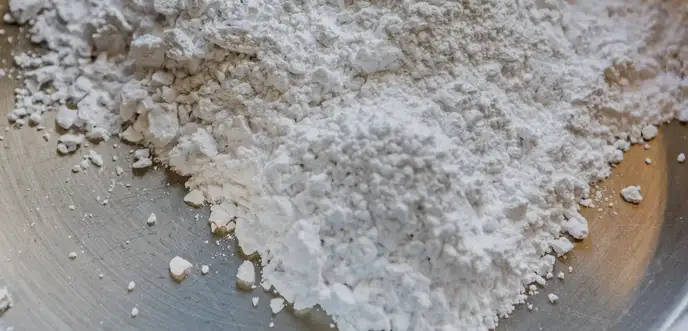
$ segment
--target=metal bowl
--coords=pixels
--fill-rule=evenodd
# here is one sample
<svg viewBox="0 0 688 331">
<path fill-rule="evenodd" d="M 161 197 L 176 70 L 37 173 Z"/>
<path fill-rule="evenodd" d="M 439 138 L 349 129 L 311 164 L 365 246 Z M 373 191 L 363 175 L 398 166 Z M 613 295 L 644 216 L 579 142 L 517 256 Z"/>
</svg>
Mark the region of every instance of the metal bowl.
<svg viewBox="0 0 688 331">
<path fill-rule="evenodd" d="M 90 147 L 102 154 L 107 161 L 103 168 L 92 167 L 85 173 L 72 173 L 71 168 L 82 160 L 80 154 L 58 158 L 55 151 L 56 132 L 45 129 L 53 137 L 46 142 L 35 128 L 11 129 L 3 133 L 5 139 L 0 144 L 0 214 L 2 218 L 0 237 L 0 286 L 7 285 L 15 304 L 0 320 L 0 329 L 35 330 L 282 330 L 329 330 L 329 319 L 318 311 L 296 314 L 286 311 L 273 317 L 268 304 L 271 294 L 258 289 L 249 293 L 236 289 L 234 275 L 242 260 L 236 252 L 234 240 L 213 238 L 205 224 L 208 208 L 194 209 L 182 204 L 184 179 L 159 169 L 136 175 L 129 171 L 120 177 L 115 174 L 115 165 L 126 167 L 131 163 L 130 146 L 113 147 L 113 141 Z M 501 321 L 497 331 L 556 330 L 597 331 L 601 330 L 646 331 L 653 328 L 667 328 L 680 317 L 685 301 L 685 284 L 688 277 L 688 225 L 682 215 L 688 215 L 688 166 L 677 163 L 674 158 L 681 151 L 687 152 L 684 127 L 669 124 L 651 144 L 653 149 L 634 148 L 609 180 L 598 187 L 608 201 L 600 201 L 600 209 L 585 210 L 591 225 L 591 237 L 580 243 L 567 259 L 559 261 L 556 268 L 565 272 L 565 280 L 554 279 L 540 292 L 555 293 L 562 299 L 555 304 L 548 303 L 544 293 L 532 298 L 533 312 L 521 306 L 511 317 Z M 179 285 L 170 279 L 167 267 L 169 260 L 177 254 L 196 264 L 195 272 Z M 619 188 L 633 184 L 642 186 L 646 198 L 640 206 L 625 205 L 618 197 Z M 0 80 L 0 108 L 4 117 L 11 108 L 16 82 L 6 76 Z M 2 58 L 9 59 L 10 46 L 3 37 L 1 44 Z M 150 228 L 145 222 L 151 212 L 157 215 L 158 223 Z M 203 276 L 199 272 L 201 263 L 210 265 L 210 274 Z M 133 319 L 130 312 L 133 307 L 138 307 L 140 314 Z M 127 292 L 127 283 L 136 282 L 136 290 Z M 18 35 L 18 27 L 6 27 L 10 34 Z M 252 307 L 252 297 L 260 297 L 257 309 Z M 68 259 L 70 251 L 79 253 L 75 260 Z M 646 157 L 654 159 L 651 166 L 643 164 Z M 43 123 L 54 123 L 47 113 Z"/>
</svg>

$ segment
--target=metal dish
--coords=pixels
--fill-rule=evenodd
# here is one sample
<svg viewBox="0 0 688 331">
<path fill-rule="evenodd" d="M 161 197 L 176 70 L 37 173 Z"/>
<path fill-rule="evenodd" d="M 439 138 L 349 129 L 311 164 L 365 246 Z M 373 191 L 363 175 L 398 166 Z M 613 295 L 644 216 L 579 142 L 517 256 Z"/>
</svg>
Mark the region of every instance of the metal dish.
<svg viewBox="0 0 688 331">
<path fill-rule="evenodd" d="M 71 167 L 82 159 L 78 156 L 56 158 L 53 132 L 51 141 L 43 141 L 42 133 L 30 128 L 1 132 L 5 139 L 0 144 L 0 210 L 2 229 L 0 233 L 0 286 L 7 285 L 14 297 L 14 306 L 0 320 L 0 329 L 13 327 L 17 330 L 280 330 L 329 330 L 329 322 L 322 312 L 303 313 L 298 316 L 286 311 L 273 317 L 268 306 L 269 294 L 257 289 L 250 294 L 236 289 L 234 276 L 241 261 L 231 240 L 212 238 L 206 224 L 207 208 L 193 209 L 183 204 L 183 179 L 161 169 L 138 175 L 127 172 L 121 177 L 114 174 L 114 165 L 129 166 L 129 147 L 113 148 L 111 142 L 92 147 L 108 160 L 102 170 L 92 167 L 85 173 L 72 174 Z M 538 312 L 532 312 L 521 307 L 509 318 L 502 321 L 497 331 L 556 330 L 597 331 L 602 330 L 645 331 L 655 327 L 668 327 L 681 316 L 688 272 L 688 225 L 682 215 L 688 215 L 688 166 L 675 163 L 675 155 L 685 147 L 685 128 L 678 125 L 667 126 L 649 151 L 634 150 L 602 189 L 612 193 L 624 186 L 640 182 L 648 198 L 638 208 L 621 204 L 615 209 L 588 212 L 593 234 L 556 267 L 567 272 L 564 281 L 553 280 L 543 291 L 557 294 L 562 300 L 553 306 L 542 293 L 531 301 Z M 177 254 L 197 264 L 211 265 L 210 273 L 202 277 L 198 269 L 181 285 L 171 281 L 166 269 L 169 260 Z M 5 116 L 12 106 L 14 81 L 6 77 L 0 80 L 0 115 Z M 150 213 L 157 214 L 158 224 L 150 228 L 144 223 Z M 0 48 L 4 59 L 9 58 L 10 45 L 3 38 Z M 641 160 L 652 155 L 653 167 L 646 167 Z M 136 289 L 129 293 L 126 289 L 129 281 L 136 281 Z M 141 313 L 134 319 L 129 313 L 136 305 Z M 252 308 L 251 299 L 260 296 L 258 308 Z M 75 261 L 68 258 L 69 252 L 79 253 Z M 16 27 L 3 27 L 12 33 L 18 33 Z M 115 154 L 121 161 L 111 162 Z M 53 123 L 47 115 L 44 123 Z"/>
</svg>

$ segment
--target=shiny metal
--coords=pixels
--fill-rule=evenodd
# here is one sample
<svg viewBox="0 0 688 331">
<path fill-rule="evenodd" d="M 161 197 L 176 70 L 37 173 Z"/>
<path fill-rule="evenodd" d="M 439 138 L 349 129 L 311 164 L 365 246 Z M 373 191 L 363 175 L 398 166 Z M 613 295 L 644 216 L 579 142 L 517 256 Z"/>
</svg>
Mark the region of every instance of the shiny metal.
<svg viewBox="0 0 688 331">
<path fill-rule="evenodd" d="M 268 306 L 269 295 L 258 289 L 249 294 L 236 289 L 234 276 L 241 261 L 231 240 L 212 238 L 206 224 L 207 208 L 195 209 L 183 205 L 183 179 L 159 169 L 135 175 L 128 171 L 120 178 L 113 173 L 115 165 L 130 165 L 128 147 L 113 148 L 110 142 L 93 147 L 108 160 L 102 170 L 92 167 L 85 173 L 74 174 L 70 170 L 87 148 L 73 156 L 58 158 L 55 151 L 56 132 L 46 143 L 34 127 L 4 132 L 2 123 L 0 130 L 5 139 L 0 144 L 0 285 L 8 285 L 16 304 L 0 320 L 0 330 L 11 325 L 17 330 L 257 330 L 329 330 L 328 321 L 320 314 L 312 313 L 297 317 L 287 311 L 273 317 Z M 686 148 L 686 128 L 672 125 L 664 129 L 665 138 L 656 144 L 655 164 L 667 167 L 646 181 L 659 183 L 658 203 L 647 202 L 638 210 L 624 205 L 619 216 L 589 216 L 598 228 L 591 239 L 582 242 L 567 261 L 560 261 L 558 268 L 567 272 L 565 281 L 553 280 L 541 292 L 558 294 L 562 300 L 554 306 L 546 302 L 546 295 L 539 295 L 531 301 L 539 311 L 531 312 L 521 307 L 508 319 L 501 321 L 498 331 L 560 330 L 593 331 L 605 330 L 646 331 L 663 324 L 669 318 L 679 320 L 685 282 L 688 278 L 688 185 L 688 166 L 675 163 L 675 155 Z M 195 271 L 181 285 L 171 281 L 167 271 L 169 260 L 178 254 L 196 264 Z M 15 82 L 5 77 L 0 80 L 0 116 L 4 116 L 11 107 Z M 150 213 L 157 214 L 158 223 L 150 228 L 144 223 Z M 11 47 L 2 39 L 0 50 L 5 60 Z M 211 264 L 210 274 L 201 276 L 200 264 Z M 252 308 L 250 299 L 255 296 L 261 297 L 258 309 Z M 129 281 L 136 281 L 136 289 L 131 293 L 126 290 Z M 137 305 L 140 315 L 132 319 L 130 312 Z M 629 169 L 626 178 L 638 176 L 639 171 Z M 67 258 L 71 251 L 79 252 L 75 261 Z M 112 155 L 117 155 L 121 161 L 111 162 Z M 572 274 L 566 270 L 570 264 L 575 269 Z M 16 27 L 3 27 L 16 34 Z M 53 123 L 47 115 L 44 123 Z M 635 216 L 639 221 L 627 222 Z"/>
</svg>

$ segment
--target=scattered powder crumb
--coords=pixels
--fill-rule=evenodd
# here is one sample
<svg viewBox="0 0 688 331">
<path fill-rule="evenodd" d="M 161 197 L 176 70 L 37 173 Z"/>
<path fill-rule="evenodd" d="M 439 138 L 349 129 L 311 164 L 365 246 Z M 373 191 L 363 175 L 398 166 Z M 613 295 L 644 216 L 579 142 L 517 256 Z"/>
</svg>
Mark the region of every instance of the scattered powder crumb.
<svg viewBox="0 0 688 331">
<path fill-rule="evenodd" d="M 562 271 L 560 271 L 557 276 L 560 279 L 564 279 L 565 277 L 565 273 Z"/>
<path fill-rule="evenodd" d="M 645 163 L 649 165 L 650 163 L 651 165 L 652 161 L 650 158 L 646 158 L 645 161 Z"/>
<path fill-rule="evenodd" d="M 533 306 L 534 308 L 533 304 L 528 303 L 527 305 L 527 309 L 529 310 L 533 310 Z"/>
<path fill-rule="evenodd" d="M 201 270 L 201 274 L 203 275 L 207 275 L 209 272 L 209 266 L 207 265 L 202 265 Z"/>
<path fill-rule="evenodd" d="M 73 210 L 75 210 L 75 205 L 70 205 L 69 204 L 68 209 Z"/>
<path fill-rule="evenodd" d="M 116 166 L 115 171 L 115 172 L 117 176 L 121 176 L 124 172 L 124 169 L 120 166 Z"/>
<path fill-rule="evenodd" d="M 568 269 L 569 273 L 572 273 L 574 270 L 575 269 L 571 266 L 569 266 Z"/>
<path fill-rule="evenodd" d="M 127 288 L 128 292 L 132 292 L 135 289 L 136 285 L 134 281 L 130 281 L 128 284 Z"/>
<path fill-rule="evenodd" d="M 148 226 L 152 226 L 156 224 L 157 218 L 155 214 L 153 213 L 152 212 L 146 221 L 146 223 Z"/>
<path fill-rule="evenodd" d="M 46 132 L 46 133 L 43 134 L 42 137 L 45 141 L 49 141 L 50 137 L 50 134 Z"/>
<path fill-rule="evenodd" d="M 547 295 L 549 301 L 553 304 L 559 300 L 559 297 L 555 294 L 551 293 Z"/>
<path fill-rule="evenodd" d="M 71 170 L 73 173 L 77 173 L 81 171 L 81 166 L 79 165 L 74 165 Z"/>
<path fill-rule="evenodd" d="M 238 271 L 236 276 L 237 278 L 237 286 L 242 289 L 247 290 L 251 289 L 254 284 L 255 280 L 255 267 L 251 261 L 243 261 L 241 265 L 239 266 Z"/>
<path fill-rule="evenodd" d="M 190 270 L 193 266 L 190 262 L 178 256 L 176 256 L 171 260 L 169 264 L 169 268 L 171 276 L 174 280 L 178 282 L 182 282 L 189 274 Z"/>
<path fill-rule="evenodd" d="M 641 189 L 640 186 L 635 185 L 637 186 L 629 186 L 621 190 L 621 194 L 624 200 L 630 203 L 637 204 L 639 204 L 643 199 L 643 198 L 640 192 Z"/>
<path fill-rule="evenodd" d="M 270 307 L 273 314 L 277 314 L 283 309 L 285 305 L 284 304 L 285 300 L 282 298 L 275 298 L 270 300 Z"/>
<path fill-rule="evenodd" d="M 546 279 L 550 279 L 554 277 L 553 273 L 552 272 L 548 272 L 546 275 Z"/>
<path fill-rule="evenodd" d="M 678 153 L 677 160 L 679 163 L 683 163 L 686 159 L 686 157 L 684 153 L 680 153 L 679 155 Z"/>
<path fill-rule="evenodd" d="M 644 145 L 644 149 L 647 150 L 649 150 L 651 147 L 649 143 L 645 143 Z"/>
<path fill-rule="evenodd" d="M 259 297 L 253 297 L 252 299 L 252 303 L 253 307 L 257 307 L 259 302 Z"/>
<path fill-rule="evenodd" d="M 70 252 L 68 256 L 69 258 L 69 259 L 73 260 L 76 259 L 77 255 L 77 253 L 75 252 Z"/>
<path fill-rule="evenodd" d="M 139 309 L 137 307 L 133 307 L 131 311 L 131 315 L 133 318 L 137 317 L 139 313 Z"/>
<path fill-rule="evenodd" d="M 102 273 L 101 272 L 98 276 L 100 280 L 101 279 L 104 278 L 104 274 Z"/>
<path fill-rule="evenodd" d="M 270 328 L 272 328 L 276 325 L 275 324 L 274 322 L 270 322 L 269 325 Z"/>
</svg>

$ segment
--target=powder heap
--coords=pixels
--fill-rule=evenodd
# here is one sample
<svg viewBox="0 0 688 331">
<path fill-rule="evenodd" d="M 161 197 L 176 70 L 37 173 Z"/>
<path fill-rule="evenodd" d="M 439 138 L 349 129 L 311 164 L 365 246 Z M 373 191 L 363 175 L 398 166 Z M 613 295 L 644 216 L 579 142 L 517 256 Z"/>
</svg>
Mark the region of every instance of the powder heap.
<svg viewBox="0 0 688 331">
<path fill-rule="evenodd" d="M 456 1 L 210 0 L 11 0 L 9 21 L 31 24 L 31 40 L 47 47 L 41 56 L 18 54 L 14 60 L 27 71 L 11 119 L 22 125 L 24 117 L 57 110 L 59 124 L 89 139 L 107 139 L 111 134 L 152 149 L 155 159 L 191 179 L 185 184 L 212 205 L 212 224 L 235 224 L 242 251 L 262 255 L 263 282 L 271 285 L 298 310 L 320 305 L 333 317 L 340 330 L 488 330 L 526 299 L 526 286 L 552 272 L 552 245 L 565 231 L 578 240 L 587 237 L 587 222 L 578 212 L 580 200 L 588 197 L 588 185 L 609 176 L 611 163 L 620 163 L 630 143 L 642 143 L 658 124 L 676 118 L 688 122 L 688 8 L 680 1 L 601 1 L 470 0 Z"/>
</svg>

